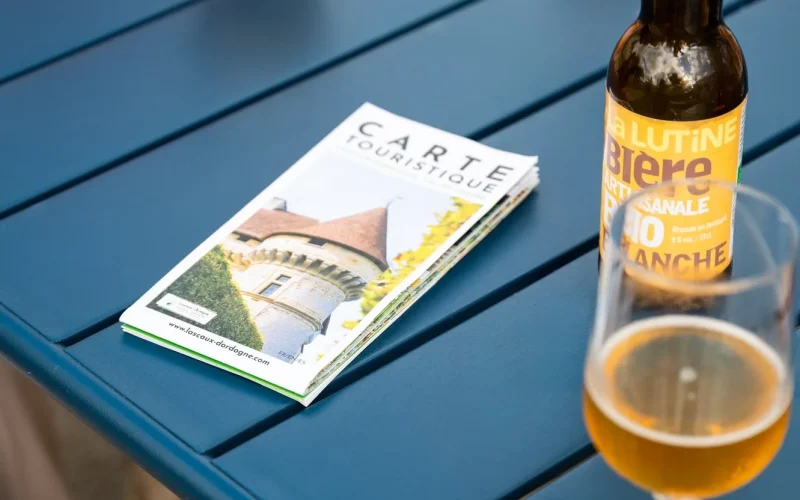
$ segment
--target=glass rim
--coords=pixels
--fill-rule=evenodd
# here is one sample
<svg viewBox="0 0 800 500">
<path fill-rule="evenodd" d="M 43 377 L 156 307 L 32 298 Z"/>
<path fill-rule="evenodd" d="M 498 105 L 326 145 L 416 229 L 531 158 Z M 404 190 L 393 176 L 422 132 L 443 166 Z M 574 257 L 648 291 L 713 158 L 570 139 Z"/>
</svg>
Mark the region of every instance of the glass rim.
<svg viewBox="0 0 800 500">
<path fill-rule="evenodd" d="M 772 196 L 748 185 L 726 181 L 696 178 L 665 181 L 636 192 L 619 204 L 613 211 L 608 236 L 604 241 L 606 245 L 605 251 L 611 255 L 604 260 L 619 259 L 625 267 L 635 269 L 638 275 L 657 285 L 662 285 L 666 288 L 676 287 L 689 293 L 700 295 L 725 295 L 780 281 L 780 274 L 787 263 L 796 262 L 798 251 L 798 222 L 785 205 Z M 736 196 L 742 193 L 774 208 L 777 214 L 776 220 L 781 221 L 787 226 L 791 244 L 791 257 L 776 263 L 773 269 L 749 276 L 722 281 L 710 280 L 706 281 L 681 279 L 660 274 L 641 265 L 624 252 L 613 236 L 613 229 L 620 223 L 620 219 L 625 210 L 638 200 L 670 186 L 690 186 L 699 184 L 715 186 L 727 189 Z"/>
</svg>

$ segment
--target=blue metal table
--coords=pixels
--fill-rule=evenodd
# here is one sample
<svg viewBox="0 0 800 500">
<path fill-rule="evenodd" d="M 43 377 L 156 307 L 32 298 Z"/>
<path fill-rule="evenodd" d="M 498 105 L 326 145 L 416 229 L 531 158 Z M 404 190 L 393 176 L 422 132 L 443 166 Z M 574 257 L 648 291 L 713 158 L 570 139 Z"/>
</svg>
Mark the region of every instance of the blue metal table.
<svg viewBox="0 0 800 500">
<path fill-rule="evenodd" d="M 636 0 L 407 0 L 399 3 L 364 0 L 178 0 L 52 2 L 41 0 L 4 6 L 0 24 L 0 192 L 0 350 L 9 359 L 180 495 L 195 498 L 443 498 L 648 499 L 612 474 L 594 453 L 583 427 L 580 396 L 583 358 L 594 309 L 605 65 L 616 40 L 638 12 Z M 347 369 L 308 409 L 248 381 L 122 333 L 118 315 L 183 256 L 365 100 L 415 119 L 511 151 L 540 155 L 543 182 L 538 191 Z M 746 125 L 743 181 L 776 195 L 799 217 L 800 151 L 800 99 L 794 98 L 800 70 L 787 56 L 796 43 L 793 30 L 800 8 L 795 0 L 728 1 L 726 18 L 745 50 L 752 84 Z M 800 421 L 796 421 L 776 462 L 763 476 L 731 498 L 777 497 L 800 486 L 794 467 L 800 462 Z"/>
</svg>

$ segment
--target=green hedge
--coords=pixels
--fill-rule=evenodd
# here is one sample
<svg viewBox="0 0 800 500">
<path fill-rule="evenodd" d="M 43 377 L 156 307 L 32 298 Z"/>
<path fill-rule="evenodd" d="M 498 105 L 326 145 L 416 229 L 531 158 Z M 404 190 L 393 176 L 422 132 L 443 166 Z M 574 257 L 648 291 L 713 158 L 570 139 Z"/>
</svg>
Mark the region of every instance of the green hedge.
<svg viewBox="0 0 800 500">
<path fill-rule="evenodd" d="M 221 248 L 217 245 L 173 283 L 149 305 L 149 307 L 259 351 L 263 345 L 263 337 L 258 331 L 238 290 L 234 285 L 228 264 Z M 167 292 L 216 312 L 217 316 L 204 326 L 187 318 L 181 317 L 161 308 L 156 304 Z"/>
</svg>

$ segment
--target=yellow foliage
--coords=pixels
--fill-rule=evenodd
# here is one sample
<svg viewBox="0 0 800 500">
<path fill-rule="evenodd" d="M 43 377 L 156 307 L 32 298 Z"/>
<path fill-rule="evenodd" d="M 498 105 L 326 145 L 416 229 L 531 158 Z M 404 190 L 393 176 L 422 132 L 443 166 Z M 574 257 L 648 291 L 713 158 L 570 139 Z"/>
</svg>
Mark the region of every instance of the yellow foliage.
<svg viewBox="0 0 800 500">
<path fill-rule="evenodd" d="M 352 329 L 356 327 L 359 321 L 357 320 L 346 320 L 348 321 L 344 321 L 342 325 L 344 328 L 351 329 Z"/>
<path fill-rule="evenodd" d="M 443 214 L 436 214 L 438 220 L 436 224 L 428 226 L 428 232 L 423 235 L 421 244 L 417 249 L 405 251 L 395 256 L 393 260 L 396 265 L 396 272 L 388 269 L 364 287 L 361 296 L 361 308 L 362 318 L 366 315 L 399 284 L 415 271 L 417 267 L 423 263 L 451 236 L 472 216 L 480 209 L 482 205 L 471 203 L 457 197 L 452 197 L 454 207 Z M 343 322 L 344 328 L 353 329 L 361 319 Z"/>
</svg>

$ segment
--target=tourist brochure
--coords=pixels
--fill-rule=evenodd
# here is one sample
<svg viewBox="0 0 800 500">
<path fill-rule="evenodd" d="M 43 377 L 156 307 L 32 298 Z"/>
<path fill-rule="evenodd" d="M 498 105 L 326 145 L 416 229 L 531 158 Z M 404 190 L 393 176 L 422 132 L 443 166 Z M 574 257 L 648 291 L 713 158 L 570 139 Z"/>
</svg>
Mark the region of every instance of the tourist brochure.
<svg viewBox="0 0 800 500">
<path fill-rule="evenodd" d="M 121 315 L 124 331 L 254 381 L 307 405 L 370 343 L 430 288 L 537 186 L 538 180 L 537 158 L 501 151 L 410 120 L 365 103 L 178 264 Z"/>
</svg>

